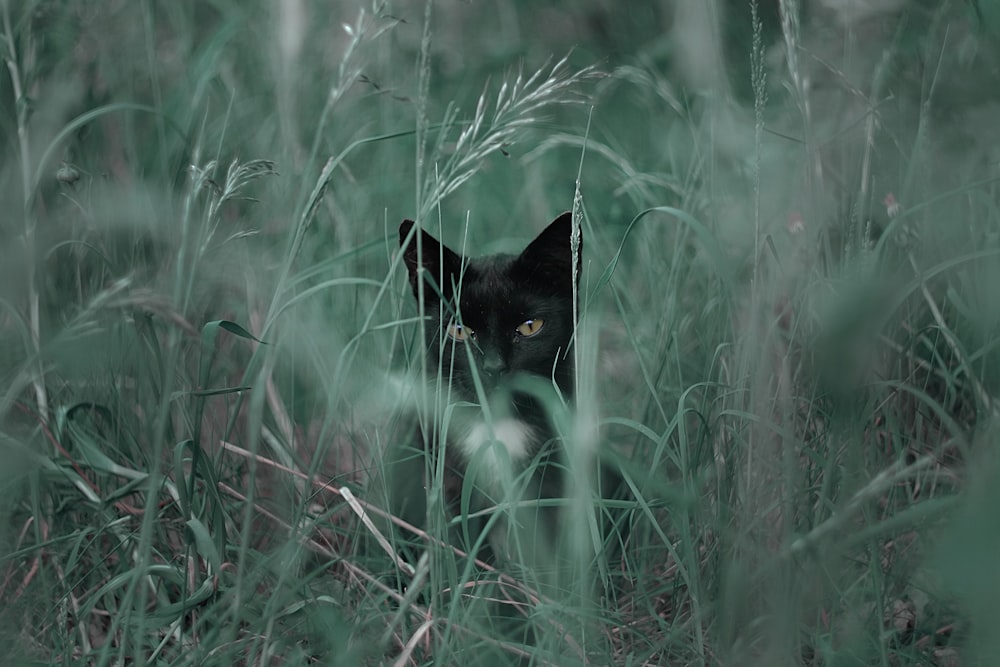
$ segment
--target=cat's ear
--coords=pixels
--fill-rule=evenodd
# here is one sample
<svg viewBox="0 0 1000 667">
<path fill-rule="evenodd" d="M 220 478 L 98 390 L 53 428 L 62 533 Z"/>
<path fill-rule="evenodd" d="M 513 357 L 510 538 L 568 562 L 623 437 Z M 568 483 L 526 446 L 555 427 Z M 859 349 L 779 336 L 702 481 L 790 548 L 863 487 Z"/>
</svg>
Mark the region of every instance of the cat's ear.
<svg viewBox="0 0 1000 667">
<path fill-rule="evenodd" d="M 425 279 L 425 299 L 437 301 L 438 289 L 447 298 L 451 297 L 453 281 L 457 282 L 461 269 L 462 262 L 461 257 L 442 244 L 423 229 L 419 229 L 421 251 L 418 257 L 417 234 L 410 235 L 415 222 L 406 218 L 399 227 L 400 245 L 403 250 L 403 258 L 408 271 L 409 281 L 415 297 L 419 295 L 419 268 L 424 267 L 429 279 Z M 440 285 L 437 289 L 433 285 Z"/>
<path fill-rule="evenodd" d="M 572 213 L 568 211 L 559 216 L 542 231 L 527 247 L 518 258 L 519 265 L 533 280 L 543 281 L 562 292 L 572 293 L 573 285 L 573 250 L 571 241 L 572 227 Z M 576 282 L 579 282 L 580 261 L 582 256 L 582 232 L 577 247 L 577 271 Z"/>
</svg>

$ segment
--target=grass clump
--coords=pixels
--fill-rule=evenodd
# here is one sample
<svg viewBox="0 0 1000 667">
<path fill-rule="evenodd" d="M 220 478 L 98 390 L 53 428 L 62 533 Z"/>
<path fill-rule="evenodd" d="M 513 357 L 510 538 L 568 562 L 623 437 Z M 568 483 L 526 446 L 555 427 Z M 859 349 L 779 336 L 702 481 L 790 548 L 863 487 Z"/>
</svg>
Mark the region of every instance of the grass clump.
<svg viewBox="0 0 1000 667">
<path fill-rule="evenodd" d="M 665 4 L 614 12 L 600 2 L 478 5 L 278 2 L 194 4 L 3 2 L 0 83 L 0 194 L 0 451 L 4 458 L 0 643 L 11 664 L 728 664 L 982 664 L 992 657 L 995 454 L 1000 310 L 994 294 L 1000 264 L 995 109 L 996 18 L 988 3 L 874 2 Z M 379 506 L 380 453 L 397 442 L 421 364 L 416 320 L 396 251 L 397 221 L 409 217 L 476 252 L 507 251 L 571 206 L 583 226 L 577 405 L 564 424 L 573 441 L 621 469 L 626 487 L 608 497 L 577 493 L 566 567 L 552 583 L 536 573 L 473 562 L 451 542 L 447 516 L 410 528 Z M 505 624 L 526 615 L 536 629 L 531 643 L 510 639 Z"/>
</svg>

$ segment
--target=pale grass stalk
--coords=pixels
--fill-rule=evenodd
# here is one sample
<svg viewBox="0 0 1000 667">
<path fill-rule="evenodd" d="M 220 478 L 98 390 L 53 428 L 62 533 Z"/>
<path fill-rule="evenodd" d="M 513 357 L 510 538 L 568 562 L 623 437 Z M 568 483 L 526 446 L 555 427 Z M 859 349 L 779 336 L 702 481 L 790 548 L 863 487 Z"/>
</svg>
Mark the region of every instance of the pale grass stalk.
<svg viewBox="0 0 1000 667">
<path fill-rule="evenodd" d="M 409 663 L 413 652 L 419 643 L 426 635 L 433 625 L 433 620 L 429 619 L 420 625 L 404 646 L 400 654 L 393 663 L 393 667 L 403 667 Z"/>
<path fill-rule="evenodd" d="M 389 541 L 373 522 L 368 514 L 355 497 L 348 487 L 339 487 L 340 494 L 359 518 L 378 543 L 398 568 L 411 577 L 415 576 L 416 572 L 415 568 L 396 553 Z"/>
<path fill-rule="evenodd" d="M 33 355 L 37 365 L 32 381 L 39 417 L 44 424 L 48 422 L 48 399 L 44 379 L 45 371 L 41 355 L 40 342 L 41 338 L 39 304 L 40 298 L 36 282 L 35 245 L 35 233 L 36 221 L 32 208 L 33 199 L 28 119 L 28 101 L 23 87 L 15 36 L 13 32 L 10 17 L 10 1 L 5 0 L 2 5 L 4 36 L 8 52 L 5 56 L 17 108 L 16 117 L 22 185 L 24 237 L 28 307 L 28 317 Z"/>
<path fill-rule="evenodd" d="M 764 119 L 764 115 L 767 98 L 766 89 L 766 73 L 764 60 L 763 27 L 758 0 L 751 0 L 752 43 L 750 56 L 751 64 L 751 79 L 754 103 L 754 149 L 752 174 L 753 178 L 753 258 L 750 294 L 749 328 L 752 336 L 762 336 L 759 311 L 763 288 L 760 274 L 761 252 L 761 183 Z M 744 466 L 744 481 L 751 515 L 756 515 L 760 508 L 769 505 L 774 495 L 780 495 L 780 485 L 774 486 L 767 469 L 772 460 L 757 449 L 764 449 L 758 441 L 756 428 L 752 425 L 749 429 Z M 767 386 L 758 379 L 764 371 L 756 358 L 748 349 L 742 356 L 743 376 L 749 379 L 748 394 L 749 409 L 752 413 L 758 406 L 754 404 L 757 392 L 761 392 Z"/>
<path fill-rule="evenodd" d="M 276 423 L 277 429 L 286 446 L 283 446 L 281 441 L 266 425 L 262 429 L 262 438 L 276 454 L 282 458 L 284 465 L 289 467 L 293 464 L 291 457 L 288 453 L 288 449 L 295 450 L 294 431 L 291 417 L 290 417 L 274 382 L 273 373 L 268 373 L 266 380 L 266 400 Z M 264 324 L 260 312 L 255 310 L 250 316 L 250 320 L 253 331 L 262 336 Z M 297 490 L 302 494 L 303 488 L 300 481 L 296 481 Z M 253 345 L 259 346 L 258 342 Z"/>
<path fill-rule="evenodd" d="M 58 563 L 52 563 L 59 581 L 70 591 L 67 595 L 70 607 L 73 613 L 73 617 L 78 620 L 75 624 L 75 628 L 79 636 L 82 649 L 85 654 L 91 653 L 92 649 L 86 620 L 80 615 L 81 607 L 79 599 L 76 593 L 72 592 L 71 587 L 65 576 L 62 566 Z M 91 611 L 92 614 L 96 612 Z"/>
<path fill-rule="evenodd" d="M 89 653 L 92 649 L 85 619 L 81 617 L 79 599 L 67 581 L 66 577 L 57 555 L 53 554 L 48 556 L 58 579 L 68 592 L 66 597 L 73 612 L 73 616 L 76 620 L 75 627 L 79 635 L 84 652 Z M 45 554 L 43 550 L 33 561 L 29 575 L 24 578 L 13 599 L 19 599 L 38 570 L 41 558 Z M 27 529 L 35 517 L 30 517 L 19 537 L 19 546 L 23 539 Z M 48 540 L 48 525 L 42 521 L 42 535 L 44 539 Z M 0 599 L 3 599 L 3 589 L 0 587 Z"/>
<path fill-rule="evenodd" d="M 800 16 L 801 10 L 799 0 L 779 0 L 779 10 L 785 46 L 787 68 L 798 104 L 803 123 L 803 135 L 807 160 L 813 169 L 805 180 L 807 198 L 813 199 L 815 190 L 823 182 L 823 168 L 822 159 L 813 133 L 812 118 L 812 111 L 809 95 L 810 83 L 808 77 L 803 75 L 799 60 L 801 25 Z"/>
<path fill-rule="evenodd" d="M 763 25 L 759 12 L 759 0 L 751 0 L 752 45 L 751 50 L 751 73 L 754 102 L 754 113 L 753 214 L 754 228 L 753 291 L 752 296 L 755 300 L 752 312 L 756 313 L 756 300 L 759 289 L 759 270 L 761 255 L 761 195 L 762 139 L 764 127 L 764 114 L 767 101 L 766 82 L 766 72 L 764 60 Z"/>
</svg>

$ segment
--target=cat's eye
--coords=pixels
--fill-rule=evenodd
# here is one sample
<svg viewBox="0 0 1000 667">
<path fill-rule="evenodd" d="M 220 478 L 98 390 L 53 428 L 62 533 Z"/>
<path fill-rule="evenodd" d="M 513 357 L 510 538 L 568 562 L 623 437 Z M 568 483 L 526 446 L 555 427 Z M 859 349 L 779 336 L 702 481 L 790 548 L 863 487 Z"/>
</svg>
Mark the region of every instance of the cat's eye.
<svg viewBox="0 0 1000 667">
<path fill-rule="evenodd" d="M 462 342 L 474 336 L 475 332 L 471 329 L 460 324 L 455 323 L 451 323 L 448 327 L 447 331 L 450 338 Z"/>
<path fill-rule="evenodd" d="M 532 336 L 539 332 L 545 322 L 541 319 L 531 319 L 533 320 L 528 320 L 519 325 L 516 329 L 517 333 L 523 336 Z"/>
</svg>

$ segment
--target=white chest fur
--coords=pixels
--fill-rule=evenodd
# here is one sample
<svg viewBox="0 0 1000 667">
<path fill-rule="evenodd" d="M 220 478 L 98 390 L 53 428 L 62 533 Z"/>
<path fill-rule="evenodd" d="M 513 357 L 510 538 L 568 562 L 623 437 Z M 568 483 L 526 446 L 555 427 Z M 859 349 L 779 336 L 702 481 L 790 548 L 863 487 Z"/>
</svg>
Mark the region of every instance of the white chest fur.
<svg viewBox="0 0 1000 667">
<path fill-rule="evenodd" d="M 466 436 L 457 442 L 465 460 L 478 468 L 483 476 L 496 480 L 509 479 L 514 470 L 514 465 L 523 460 L 529 456 L 533 437 L 533 429 L 522 421 L 516 419 L 506 418 L 489 423 L 478 421 L 474 423 Z"/>
</svg>

